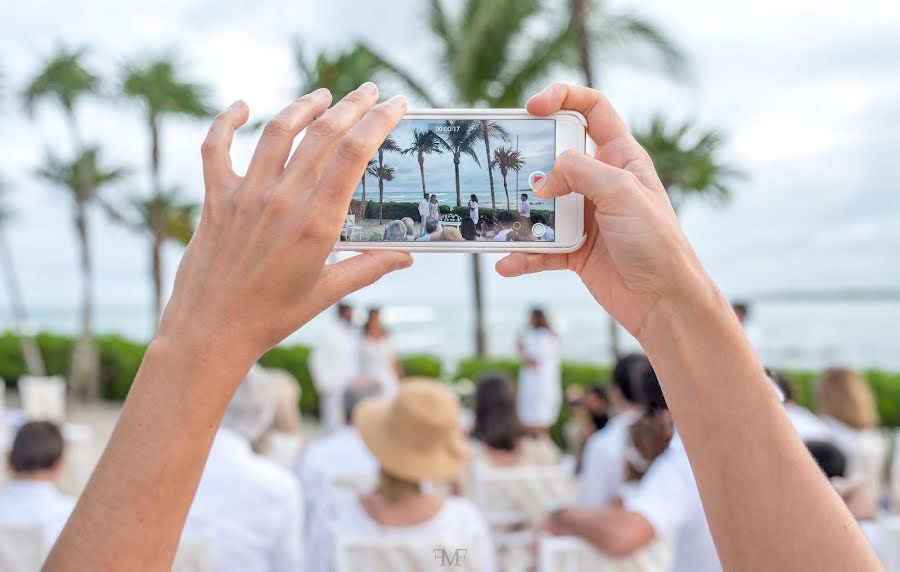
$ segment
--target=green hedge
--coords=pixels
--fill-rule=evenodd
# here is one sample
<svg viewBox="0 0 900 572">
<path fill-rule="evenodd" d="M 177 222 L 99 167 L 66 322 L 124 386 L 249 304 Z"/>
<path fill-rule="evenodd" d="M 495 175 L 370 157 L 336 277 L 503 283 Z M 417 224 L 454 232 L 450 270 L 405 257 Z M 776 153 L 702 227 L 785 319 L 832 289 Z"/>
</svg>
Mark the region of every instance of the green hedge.
<svg viewBox="0 0 900 572">
<path fill-rule="evenodd" d="M 425 377 L 437 379 L 440 378 L 443 372 L 443 363 L 438 357 L 428 354 L 413 354 L 399 357 L 404 375 L 411 377 Z"/>
</svg>

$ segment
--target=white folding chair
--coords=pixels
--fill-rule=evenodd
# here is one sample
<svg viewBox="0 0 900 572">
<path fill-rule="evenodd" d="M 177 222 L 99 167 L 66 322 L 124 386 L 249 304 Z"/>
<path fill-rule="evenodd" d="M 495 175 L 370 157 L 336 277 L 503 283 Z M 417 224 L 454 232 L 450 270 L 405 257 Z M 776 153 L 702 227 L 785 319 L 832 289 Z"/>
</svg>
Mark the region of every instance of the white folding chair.
<svg viewBox="0 0 900 572">
<path fill-rule="evenodd" d="M 85 424 L 75 423 L 65 423 L 61 428 L 65 443 L 62 469 L 56 481 L 57 486 L 61 492 L 78 497 L 84 489 L 99 458 L 99 453 L 95 451 L 93 433 L 91 427 Z"/>
<path fill-rule="evenodd" d="M 670 568 L 673 550 L 670 542 L 658 539 L 631 556 L 619 558 L 612 557 L 601 553 L 579 538 L 572 536 L 555 537 L 547 535 L 541 537 L 539 543 L 538 572 L 659 572 Z"/>
<path fill-rule="evenodd" d="M 66 418 L 66 384 L 61 376 L 32 376 L 26 375 L 19 378 L 18 385 L 22 408 L 29 420 L 47 420 L 61 424 Z"/>
<path fill-rule="evenodd" d="M 344 534 L 335 530 L 335 572 L 357 572 L 361 570 L 368 572 L 419 572 L 423 570 L 441 570 L 445 568 L 457 572 L 474 572 L 482 570 L 476 559 L 474 554 L 470 554 L 466 549 L 449 545 L 441 540 L 417 539 L 407 539 L 351 534 Z"/>
<path fill-rule="evenodd" d="M 7 572 L 38 572 L 42 565 L 45 555 L 43 532 L 40 527 L 12 527 L 0 525 L 0 570 Z"/>
</svg>

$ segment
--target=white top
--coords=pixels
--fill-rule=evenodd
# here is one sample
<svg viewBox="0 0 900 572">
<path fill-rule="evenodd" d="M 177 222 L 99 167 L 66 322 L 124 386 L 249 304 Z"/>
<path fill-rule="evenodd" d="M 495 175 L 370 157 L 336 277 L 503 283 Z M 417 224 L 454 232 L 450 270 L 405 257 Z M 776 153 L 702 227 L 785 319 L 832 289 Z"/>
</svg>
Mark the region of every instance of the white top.
<svg viewBox="0 0 900 572">
<path fill-rule="evenodd" d="M 250 570 L 263 570 L 275 572 L 294 572 L 301 568 L 304 542 L 303 535 L 302 498 L 299 484 L 288 470 L 252 452 L 249 442 L 231 431 L 222 427 L 216 435 L 185 526 L 185 535 L 207 537 L 214 540 L 213 548 L 216 572 L 244 572 Z"/>
<path fill-rule="evenodd" d="M 625 452 L 628 439 L 628 428 L 640 417 L 638 412 L 629 410 L 612 417 L 604 428 L 593 433 L 586 443 L 582 459 L 583 466 L 579 481 L 578 506 L 585 508 L 600 508 L 610 506 L 615 498 L 621 495 L 625 472 Z"/>
<path fill-rule="evenodd" d="M 559 350 L 559 341 L 556 335 L 544 328 L 529 328 L 522 340 L 522 357 L 535 361 L 535 365 L 528 365 L 524 363 L 520 369 L 517 393 L 517 409 L 521 421 L 525 426 L 540 427 L 549 427 L 557 420 L 562 402 L 561 369 Z"/>
<path fill-rule="evenodd" d="M 495 553 L 486 521 L 473 503 L 467 499 L 459 497 L 450 497 L 444 500 L 442 507 L 434 517 L 419 524 L 407 526 L 387 526 L 374 521 L 363 508 L 356 494 L 341 490 L 334 498 L 327 512 L 327 517 L 318 519 L 315 523 L 311 523 L 311 541 L 315 543 L 316 550 L 311 551 L 307 569 L 311 571 L 326 572 L 333 570 L 335 534 L 369 535 L 385 539 L 421 540 L 427 542 L 444 544 L 451 549 L 457 547 L 466 549 L 466 559 L 473 564 L 473 568 L 485 572 L 496 571 Z"/>
<path fill-rule="evenodd" d="M 436 220 L 440 221 L 441 215 L 440 216 L 439 204 L 435 203 L 429 202 L 429 207 L 428 216 Z"/>
<path fill-rule="evenodd" d="M 425 234 L 421 236 L 417 238 L 416 237 L 416 241 L 431 241 L 431 234 Z"/>
<path fill-rule="evenodd" d="M 511 229 L 503 229 L 499 231 L 496 234 L 493 239 L 495 241 L 503 241 L 503 242 L 507 241 L 507 237 L 508 235 L 511 231 Z"/>
<path fill-rule="evenodd" d="M 718 572 L 722 570 L 705 516 L 696 484 L 688 459 L 679 435 L 675 433 L 667 449 L 654 461 L 633 495 L 628 495 L 625 501 L 625 509 L 642 514 L 651 524 L 657 538 L 672 539 L 675 544 L 675 551 L 671 572 Z"/>
<path fill-rule="evenodd" d="M 419 203 L 418 208 L 418 212 L 422 218 L 429 216 L 430 208 L 430 198 L 423 198 Z"/>
<path fill-rule="evenodd" d="M 547 225 L 544 234 L 538 239 L 544 241 L 555 241 L 555 230 Z"/>
<path fill-rule="evenodd" d="M 526 200 L 520 203 L 518 211 L 521 216 L 528 217 L 530 216 L 530 205 Z"/>
<path fill-rule="evenodd" d="M 479 217 L 479 203 L 475 201 L 470 200 L 468 203 L 469 213 L 470 218 L 473 222 L 477 224 Z"/>
<path fill-rule="evenodd" d="M 846 478 L 866 482 L 873 494 L 879 499 L 882 489 L 882 477 L 887 459 L 887 442 L 877 429 L 855 429 L 830 416 L 823 416 L 821 419 L 831 432 L 830 441 L 841 450 L 847 460 Z"/>
<path fill-rule="evenodd" d="M 63 528 L 76 503 L 75 498 L 61 494 L 51 482 L 35 480 L 16 479 L 9 482 L 0 493 L 0 525 L 28 528 L 39 527 L 43 531 L 45 552 L 49 552 Z"/>
<path fill-rule="evenodd" d="M 379 387 L 383 396 L 392 397 L 396 392 L 399 381 L 396 368 L 396 357 L 390 338 L 373 339 L 364 336 L 361 341 L 360 370 L 363 375 L 374 380 Z"/>
<path fill-rule="evenodd" d="M 359 345 L 360 333 L 353 325 L 339 319 L 325 327 L 316 338 L 309 360 L 312 377 L 318 392 L 342 392 L 359 373 Z"/>
<path fill-rule="evenodd" d="M 827 425 L 819 418 L 808 409 L 796 403 L 784 403 L 785 411 L 793 427 L 802 441 L 829 441 L 831 438 L 831 433 Z"/>
</svg>

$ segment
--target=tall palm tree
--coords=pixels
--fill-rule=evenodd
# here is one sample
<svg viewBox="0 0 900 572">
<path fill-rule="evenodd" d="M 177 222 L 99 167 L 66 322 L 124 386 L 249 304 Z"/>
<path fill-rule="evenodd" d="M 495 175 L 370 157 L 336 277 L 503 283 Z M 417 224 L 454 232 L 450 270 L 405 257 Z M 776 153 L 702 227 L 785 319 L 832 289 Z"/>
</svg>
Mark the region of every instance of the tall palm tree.
<svg viewBox="0 0 900 572">
<path fill-rule="evenodd" d="M 475 120 L 445 120 L 441 130 L 443 135 L 438 136 L 439 143 L 452 154 L 455 173 L 456 195 L 456 206 L 461 207 L 461 192 L 459 167 L 462 155 L 467 155 L 473 159 L 480 168 L 480 162 L 474 147 L 482 135 Z"/>
<path fill-rule="evenodd" d="M 426 187 L 424 169 L 424 161 L 425 155 L 438 154 L 443 154 L 444 147 L 436 134 L 430 130 L 421 131 L 417 129 L 413 129 L 413 139 L 409 147 L 402 150 L 400 154 L 407 155 L 415 154 L 419 165 L 423 195 L 424 198 L 428 198 L 428 193 Z"/>
<path fill-rule="evenodd" d="M 130 198 L 124 209 L 110 201 L 103 201 L 102 205 L 112 219 L 135 231 L 145 233 L 152 236 L 155 231 L 153 224 L 154 216 L 161 216 L 163 222 L 162 226 L 164 239 L 185 245 L 189 242 L 194 232 L 200 207 L 197 203 L 183 201 L 177 189 L 169 188 L 161 196 L 148 198 L 136 196 Z"/>
<path fill-rule="evenodd" d="M 77 108 L 85 98 L 97 94 L 101 87 L 100 79 L 84 63 L 85 55 L 83 50 L 60 47 L 27 83 L 21 95 L 26 111 L 33 116 L 39 103 L 45 101 L 54 102 L 60 106 L 69 132 L 74 160 L 69 166 L 73 169 L 69 186 L 73 191 L 77 189 L 76 196 L 92 196 L 96 190 L 91 186 L 97 173 L 91 171 L 90 153 L 86 150 L 78 122 Z M 99 386 L 99 356 L 94 342 L 92 293 L 89 273 L 83 273 L 83 285 L 80 332 L 74 347 L 70 364 L 69 381 L 72 387 L 78 388 L 82 395 L 94 397 Z M 86 260 L 89 267 L 90 257 L 83 243 L 82 266 Z M 58 160 L 48 166 L 58 167 L 63 164 Z M 76 217 L 77 226 L 79 220 L 86 222 L 86 217 Z"/>
<path fill-rule="evenodd" d="M 509 134 L 505 128 L 496 121 L 488 120 L 477 120 L 477 127 L 479 134 L 484 143 L 485 149 L 485 154 L 489 179 L 492 209 L 496 209 L 495 198 L 490 141 L 491 137 L 500 139 L 505 142 L 509 142 Z M 509 208 L 508 190 L 507 192 L 507 208 Z"/>
<path fill-rule="evenodd" d="M 124 96 L 136 100 L 142 105 L 150 138 L 150 161 L 151 199 L 147 204 L 150 208 L 149 219 L 151 234 L 151 272 L 154 288 L 153 308 L 156 324 L 161 317 L 163 305 L 163 287 L 162 248 L 166 239 L 165 228 L 166 221 L 163 210 L 165 189 L 161 179 L 161 143 L 163 118 L 177 116 L 195 118 L 209 117 L 213 111 L 207 100 L 207 88 L 180 77 L 175 61 L 169 57 L 163 57 L 137 64 L 131 64 L 124 67 L 121 89 Z"/>
<path fill-rule="evenodd" d="M 87 349 L 74 352 L 70 378 L 73 387 L 82 397 L 97 398 L 99 389 L 96 354 L 93 344 L 92 318 L 93 314 L 93 261 L 90 246 L 89 207 L 99 204 L 101 188 L 122 179 L 124 173 L 123 169 L 105 167 L 101 165 L 97 147 L 87 147 L 74 161 L 65 161 L 49 152 L 44 165 L 37 170 L 37 176 L 62 189 L 66 190 L 72 201 L 74 223 L 79 251 L 79 261 L 82 278 L 82 322 L 83 334 L 80 341 Z"/>
<path fill-rule="evenodd" d="M 497 167 L 500 172 L 506 197 L 507 206 L 507 210 L 510 210 L 510 200 L 507 183 L 507 176 L 510 171 L 517 172 L 524 166 L 524 162 L 519 151 L 506 147 L 500 147 L 495 149 L 492 164 Z"/>
<path fill-rule="evenodd" d="M 375 80 L 381 77 L 397 79 L 401 84 L 430 106 L 436 106 L 430 94 L 410 75 L 380 55 L 364 43 L 358 42 L 352 46 L 335 54 L 320 53 L 310 58 L 300 44 L 296 44 L 294 49 L 295 63 L 301 78 L 299 93 L 307 93 L 322 87 L 328 88 L 332 93 L 335 101 L 343 97 L 365 82 Z"/>
<path fill-rule="evenodd" d="M 379 147 L 377 153 L 378 165 L 373 174 L 377 177 L 379 184 L 379 224 L 383 224 L 383 204 L 384 188 L 383 184 L 385 179 L 385 175 L 390 174 L 391 178 L 386 180 L 393 180 L 394 173 L 393 169 L 387 170 L 384 163 L 384 153 L 400 153 L 401 149 L 394 139 L 389 135 Z"/>
<path fill-rule="evenodd" d="M 369 175 L 377 177 L 376 168 L 376 161 L 372 159 L 369 160 L 365 169 L 361 177 L 361 184 L 362 188 L 361 197 L 358 207 L 358 211 L 357 218 L 362 221 L 365 217 L 366 209 L 366 177 Z"/>
<path fill-rule="evenodd" d="M 41 376 L 46 375 L 46 369 L 40 349 L 30 331 L 28 324 L 27 312 L 23 300 L 20 283 L 6 233 L 7 224 L 14 217 L 11 209 L 6 203 L 6 193 L 7 189 L 4 181 L 0 180 L 0 264 L 5 278 L 14 328 L 19 339 L 20 344 L 27 371 L 30 375 Z"/>
<path fill-rule="evenodd" d="M 718 157 L 725 142 L 723 135 L 715 130 L 702 130 L 688 122 L 670 125 L 661 115 L 652 118 L 648 126 L 635 132 L 635 137 L 652 157 L 657 172 L 677 213 L 685 200 L 691 197 L 709 198 L 715 200 L 726 200 L 733 194 L 729 182 L 743 176 L 740 171 L 721 162 Z"/>
</svg>

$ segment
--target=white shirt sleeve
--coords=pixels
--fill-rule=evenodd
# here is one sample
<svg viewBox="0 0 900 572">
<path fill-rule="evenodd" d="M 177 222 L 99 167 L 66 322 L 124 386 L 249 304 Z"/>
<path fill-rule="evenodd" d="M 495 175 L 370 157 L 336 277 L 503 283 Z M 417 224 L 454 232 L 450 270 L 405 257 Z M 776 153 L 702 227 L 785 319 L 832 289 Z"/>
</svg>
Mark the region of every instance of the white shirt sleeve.
<svg viewBox="0 0 900 572">
<path fill-rule="evenodd" d="M 303 501 L 299 486 L 291 487 L 291 492 L 285 495 L 282 506 L 283 510 L 276 529 L 276 538 L 271 559 L 273 572 L 294 572 L 303 569 L 304 548 L 303 523 Z"/>
<path fill-rule="evenodd" d="M 695 508 L 696 486 L 693 479 L 687 478 L 684 471 L 677 464 L 683 461 L 672 450 L 668 450 L 655 460 L 650 469 L 641 481 L 636 491 L 625 500 L 626 509 L 641 514 L 651 523 L 657 538 L 666 538 L 677 539 L 679 533 L 691 517 Z"/>
<path fill-rule="evenodd" d="M 611 441 L 612 435 L 600 431 L 593 434 L 589 439 L 585 448 L 583 469 L 579 479 L 578 506 L 585 508 L 599 508 L 609 506 L 616 495 L 623 478 L 621 474 L 623 470 L 621 459 L 617 457 L 616 452 Z"/>
</svg>

